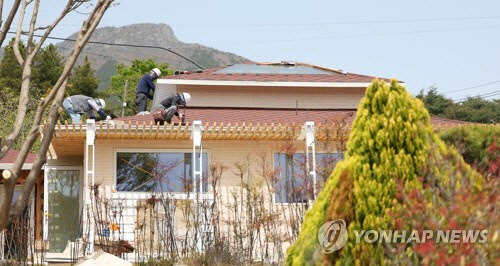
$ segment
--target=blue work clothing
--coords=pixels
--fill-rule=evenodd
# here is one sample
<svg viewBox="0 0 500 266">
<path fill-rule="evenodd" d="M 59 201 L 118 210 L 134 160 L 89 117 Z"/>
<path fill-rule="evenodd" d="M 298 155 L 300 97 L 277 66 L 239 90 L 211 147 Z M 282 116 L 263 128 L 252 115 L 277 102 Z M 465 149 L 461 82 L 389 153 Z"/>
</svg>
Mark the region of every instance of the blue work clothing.
<svg viewBox="0 0 500 266">
<path fill-rule="evenodd" d="M 153 78 L 151 75 L 147 74 L 145 74 L 138 83 L 136 95 L 140 93 L 146 95 L 149 99 L 153 99 L 153 95 L 150 94 L 150 90 L 154 93 L 155 89 L 155 85 L 153 82 Z"/>
</svg>

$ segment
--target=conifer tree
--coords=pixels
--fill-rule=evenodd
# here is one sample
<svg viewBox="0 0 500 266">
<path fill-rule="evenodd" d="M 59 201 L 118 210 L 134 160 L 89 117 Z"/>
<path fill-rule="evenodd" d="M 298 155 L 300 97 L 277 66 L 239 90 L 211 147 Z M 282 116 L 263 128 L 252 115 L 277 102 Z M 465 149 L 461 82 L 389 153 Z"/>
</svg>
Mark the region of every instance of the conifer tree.
<svg viewBox="0 0 500 266">
<path fill-rule="evenodd" d="M 56 47 L 52 44 L 42 48 L 37 56 L 33 65 L 32 89 L 31 91 L 34 95 L 36 100 L 46 94 L 49 89 L 56 83 L 63 70 L 64 66 L 64 60 L 63 56 L 59 53 Z"/>
<path fill-rule="evenodd" d="M 4 50 L 4 54 L 1 61 L 0 66 L 0 87 L 3 92 L 17 92 L 18 94 L 21 84 L 21 76 L 22 68 L 19 64 L 14 54 L 13 47 L 13 40 L 11 40 Z M 24 55 L 24 45 L 21 41 L 20 46 L 20 52 Z M 2 94 L 1 98 L 6 94 L 4 93 Z M 4 98 L 1 99 L 4 101 Z"/>
<path fill-rule="evenodd" d="M 402 185 L 408 191 L 414 188 L 421 188 L 425 182 L 432 182 L 421 178 L 431 174 L 437 179 L 433 181 L 441 186 L 452 186 L 449 181 L 449 175 L 470 179 L 477 189 L 481 187 L 481 177 L 467 165 L 455 150 L 446 146 L 433 131 L 428 113 L 421 101 L 411 97 L 403 86 L 393 79 L 389 84 L 383 81 L 375 80 L 367 89 L 366 94 L 360 103 L 347 146 L 347 152 L 344 160 L 337 165 L 311 209 L 307 213 L 297 240 L 287 251 L 287 265 L 333 264 L 378 265 L 386 263 L 383 244 L 377 243 L 370 244 L 365 242 L 356 243 L 355 230 L 383 230 L 396 228 L 396 222 L 390 214 L 401 210 L 403 205 L 396 196 L 398 185 Z M 330 255 L 324 254 L 317 238 L 319 228 L 326 222 L 337 219 L 344 219 L 347 225 L 348 239 L 346 246 Z M 445 157 L 448 167 L 437 168 L 432 166 L 435 160 L 444 160 Z"/>
<path fill-rule="evenodd" d="M 70 78 L 69 84 L 68 95 L 75 95 L 79 94 L 84 95 L 91 97 L 97 97 L 98 93 L 97 88 L 98 90 L 99 80 L 95 77 L 95 72 L 92 68 L 91 63 L 88 59 L 86 56 L 83 63 L 75 68 Z"/>
</svg>

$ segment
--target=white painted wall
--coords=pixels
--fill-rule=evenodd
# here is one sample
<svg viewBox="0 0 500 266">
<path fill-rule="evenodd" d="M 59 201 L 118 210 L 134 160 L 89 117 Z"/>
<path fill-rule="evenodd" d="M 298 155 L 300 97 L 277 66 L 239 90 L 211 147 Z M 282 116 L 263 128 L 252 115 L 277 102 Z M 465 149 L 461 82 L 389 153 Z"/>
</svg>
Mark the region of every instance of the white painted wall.
<svg viewBox="0 0 500 266">
<path fill-rule="evenodd" d="M 174 84 L 165 84 L 157 83 L 156 87 L 153 100 L 152 109 L 154 109 L 162 100 L 175 93 L 176 93 L 176 85 Z"/>
</svg>

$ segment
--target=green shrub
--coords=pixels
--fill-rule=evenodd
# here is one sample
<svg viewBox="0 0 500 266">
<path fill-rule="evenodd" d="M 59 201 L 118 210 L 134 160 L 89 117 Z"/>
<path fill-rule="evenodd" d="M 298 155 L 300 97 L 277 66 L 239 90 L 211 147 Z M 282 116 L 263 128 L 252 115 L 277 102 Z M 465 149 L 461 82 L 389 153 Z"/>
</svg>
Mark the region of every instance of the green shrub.
<svg viewBox="0 0 500 266">
<path fill-rule="evenodd" d="M 440 137 L 450 146 L 455 146 L 466 162 L 470 164 L 482 174 L 486 176 L 498 176 L 499 167 L 497 166 L 500 154 L 494 151 L 500 147 L 500 125 L 468 125 L 457 128 L 451 128 L 441 132 Z"/>
<path fill-rule="evenodd" d="M 422 187 L 422 182 L 419 178 L 430 172 L 437 177 L 436 183 L 450 187 L 450 174 L 459 178 L 467 176 L 478 189 L 481 185 L 481 177 L 467 165 L 454 149 L 448 149 L 433 131 L 429 121 L 429 115 L 421 101 L 411 97 L 403 86 L 394 81 L 389 84 L 376 79 L 368 88 L 358 108 L 357 114 L 349 138 L 345 160 L 339 163 L 328 180 L 313 206 L 307 213 L 298 239 L 287 251 L 287 265 L 320 264 L 354 264 L 358 265 L 373 264 L 386 264 L 385 247 L 381 244 L 355 243 L 354 230 L 385 229 L 396 229 L 396 222 L 390 214 L 395 213 L 404 206 L 396 197 L 398 184 L 404 187 L 405 191 Z M 349 240 L 344 248 L 328 256 L 324 255 L 316 237 L 319 229 L 324 222 L 335 219 L 342 219 L 346 221 Z M 449 159 L 450 166 L 441 168 L 436 167 L 428 168 L 428 162 L 438 157 Z"/>
</svg>

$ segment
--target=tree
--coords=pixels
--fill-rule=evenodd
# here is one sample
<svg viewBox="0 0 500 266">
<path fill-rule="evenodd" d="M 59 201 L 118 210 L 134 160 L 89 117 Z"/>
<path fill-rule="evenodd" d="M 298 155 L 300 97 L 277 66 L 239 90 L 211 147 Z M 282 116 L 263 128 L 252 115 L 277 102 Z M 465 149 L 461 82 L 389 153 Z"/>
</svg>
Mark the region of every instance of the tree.
<svg viewBox="0 0 500 266">
<path fill-rule="evenodd" d="M 128 87 L 126 95 L 126 115 L 132 115 L 136 114 L 135 99 L 137 84 L 143 75 L 149 73 L 150 70 L 154 68 L 159 68 L 163 75 L 170 75 L 174 72 L 168 68 L 168 64 L 164 63 L 158 63 L 152 59 L 140 60 L 142 59 L 135 59 L 129 67 L 122 64 L 117 65 L 117 74 L 111 77 L 111 86 L 104 92 L 113 107 L 111 109 L 117 110 L 121 108 L 122 98 L 125 86 L 125 82 L 128 81 Z"/>
<path fill-rule="evenodd" d="M 484 99 L 480 97 L 469 97 L 463 101 L 454 103 L 453 100 L 437 92 L 437 88 L 432 87 L 425 93 L 422 89 L 416 97 L 422 100 L 425 106 L 431 115 L 452 119 L 472 122 L 481 123 L 496 123 L 500 122 L 500 100 L 496 99 L 490 100 Z"/>
<path fill-rule="evenodd" d="M 37 27 L 36 25 L 40 3 L 40 0 L 21 0 L 16 2 L 21 2 L 21 10 L 17 13 L 19 5 L 13 7 L 6 22 L 10 20 L 11 15 L 19 18 L 13 48 L 14 54 L 19 64 L 22 68 L 21 83 L 19 94 L 19 103 L 17 107 L 16 117 L 11 130 L 1 141 L 0 158 L 4 157 L 19 136 L 24 125 L 28 124 L 30 129 L 20 149 L 19 154 L 11 168 L 3 171 L 2 177 L 6 178 L 4 181 L 2 197 L 0 199 L 0 232 L 4 230 L 11 220 L 21 215 L 27 204 L 31 193 L 42 166 L 45 162 L 46 155 L 50 144 L 59 115 L 67 84 L 69 75 L 75 64 L 84 46 L 88 41 L 106 11 L 114 0 L 67 0 L 64 6 L 49 26 Z M 83 23 L 75 42 L 74 46 L 61 74 L 56 82 L 43 98 L 38 100 L 33 119 L 27 119 L 28 103 L 32 98 L 30 94 L 33 75 L 33 63 L 44 43 L 53 30 L 66 15 L 84 5 L 90 9 L 86 19 Z M 12 204 L 14 189 L 19 178 L 20 171 L 29 152 L 41 134 L 43 137 L 33 165 L 23 184 L 17 200 Z M 27 9 L 31 11 L 31 18 L 27 30 L 22 30 Z M 27 36 L 25 54 L 21 54 L 20 41 L 22 34 Z M 3 30 L 0 34 L 0 46 L 9 27 L 5 24 Z M 41 36 L 36 44 L 33 42 L 36 32 L 41 32 Z M 43 117 L 47 118 L 45 125 L 41 127 Z M 0 1 L 0 7 L 3 7 L 3 1 Z M 56 9 L 51 5 L 50 10 Z"/>
<path fill-rule="evenodd" d="M 14 122 L 16 113 L 12 111 L 17 109 L 19 91 L 21 86 L 21 78 L 22 69 L 20 65 L 18 64 L 13 51 L 13 41 L 12 39 L 4 49 L 4 55 L 0 64 L 0 88 L 2 92 L 0 95 L 0 116 L 4 122 L 2 127 L 0 129 L 0 136 L 5 136 L 12 130 L 13 120 Z M 20 45 L 20 49 L 24 54 L 24 45 Z"/>
<path fill-rule="evenodd" d="M 402 227 L 411 231 L 410 224 L 394 219 L 390 214 L 401 210 L 404 205 L 397 196 L 399 186 L 406 192 L 431 184 L 450 187 L 450 176 L 457 176 L 468 180 L 477 187 L 481 186 L 481 176 L 466 164 L 455 149 L 447 148 L 434 132 L 430 124 L 430 118 L 421 101 L 414 99 L 406 92 L 405 88 L 394 80 L 390 84 L 376 80 L 367 89 L 365 97 L 361 100 L 348 142 L 345 160 L 338 164 L 318 196 L 312 208 L 306 215 L 298 240 L 287 250 L 287 263 L 295 265 L 314 264 L 354 264 L 361 265 L 386 263 L 386 245 L 377 242 L 372 244 L 364 242 L 356 243 L 355 231 L 375 229 L 380 230 L 400 228 L 398 222 L 403 223 Z M 348 239 L 346 246 L 341 250 L 329 255 L 324 254 L 316 239 L 320 227 L 326 222 L 342 218 L 347 224 Z M 446 167 L 430 167 L 434 161 L 446 162 Z M 433 180 L 420 179 L 428 176 L 434 176 Z M 419 259 L 410 254 L 411 259 Z"/>
<path fill-rule="evenodd" d="M 7 122 L 0 130 L 0 136 L 5 136 L 11 131 L 17 114 L 12 110 L 16 110 L 19 100 L 19 94 L 21 86 L 22 67 L 18 63 L 14 53 L 13 44 L 16 39 L 12 39 L 8 46 L 5 49 L 5 53 L 0 64 L 0 87 L 4 93 L 0 97 L 0 115 L 3 120 Z M 39 53 L 35 58 L 33 64 L 33 74 L 30 91 L 30 99 L 27 105 L 27 111 L 26 116 L 28 120 L 33 118 L 38 102 L 56 82 L 60 75 L 64 66 L 63 60 L 62 56 L 58 53 L 56 47 L 52 44 L 45 47 L 41 48 Z M 12 148 L 19 149 L 28 133 L 31 125 L 25 123 L 20 130 L 19 137 L 13 144 Z M 25 56 L 25 44 L 21 41 L 19 44 L 21 55 Z M 32 152 L 38 149 L 36 144 Z"/>
<path fill-rule="evenodd" d="M 79 94 L 84 95 L 95 98 L 99 95 L 97 89 L 99 84 L 99 80 L 95 77 L 95 72 L 92 68 L 91 63 L 86 56 L 83 63 L 75 68 L 69 80 L 68 91 L 68 95 L 75 95 Z"/>
<path fill-rule="evenodd" d="M 40 53 L 36 57 L 34 61 L 33 66 L 32 88 L 30 93 L 34 93 L 34 99 L 38 99 L 43 96 L 49 91 L 51 87 L 55 85 L 62 72 L 64 68 L 64 60 L 62 55 L 58 52 L 56 47 L 52 44 L 40 49 Z"/>
<path fill-rule="evenodd" d="M 15 92 L 18 94 L 21 86 L 21 82 L 22 68 L 18 63 L 16 58 L 14 54 L 13 47 L 14 40 L 13 38 L 5 48 L 4 53 L 0 65 L 0 86 L 3 92 L 7 90 L 10 92 Z M 20 43 L 20 50 L 24 55 L 24 43 Z M 3 98 L 2 97 L 2 102 L 8 99 Z M 6 95 L 0 95 L 1 97 Z"/>
<path fill-rule="evenodd" d="M 415 97 L 423 101 L 424 104 L 430 114 L 440 116 L 444 118 L 445 110 L 454 104 L 452 100 L 437 92 L 437 87 L 430 87 L 426 94 L 421 90 L 419 94 Z"/>
<path fill-rule="evenodd" d="M 485 99 L 478 97 L 468 97 L 465 101 L 455 104 L 451 106 L 445 110 L 444 117 L 452 119 L 462 120 L 467 121 L 481 123 L 490 123 L 495 124 L 500 122 L 500 99 L 490 100 Z"/>
</svg>

